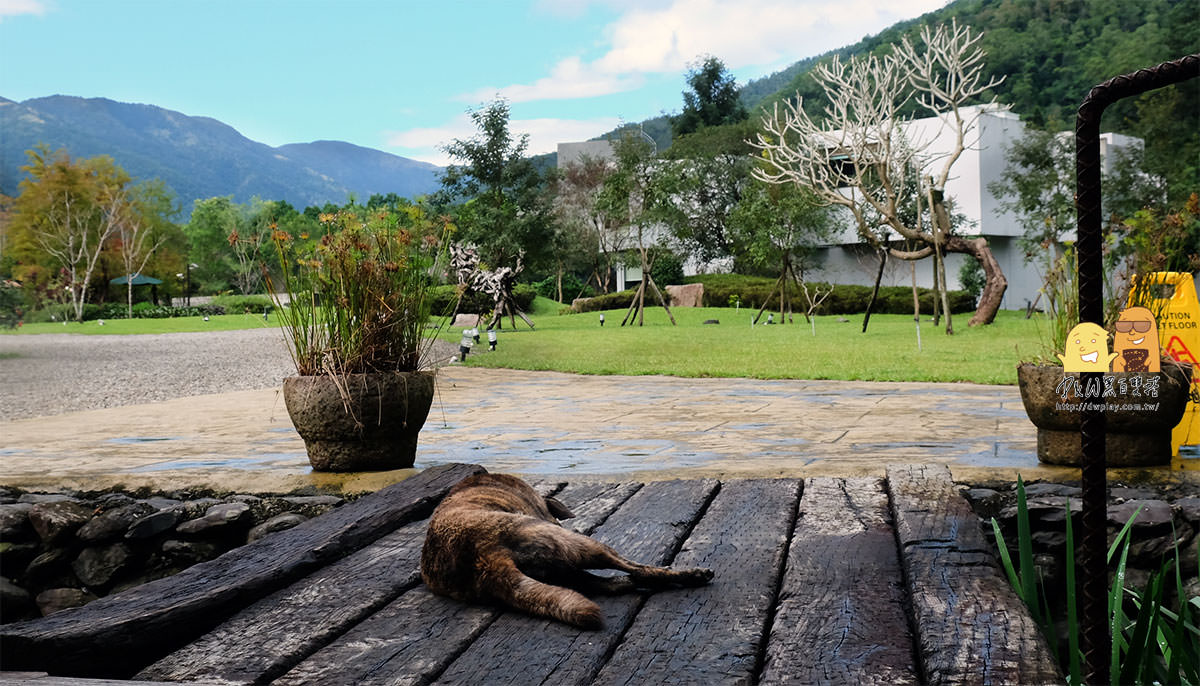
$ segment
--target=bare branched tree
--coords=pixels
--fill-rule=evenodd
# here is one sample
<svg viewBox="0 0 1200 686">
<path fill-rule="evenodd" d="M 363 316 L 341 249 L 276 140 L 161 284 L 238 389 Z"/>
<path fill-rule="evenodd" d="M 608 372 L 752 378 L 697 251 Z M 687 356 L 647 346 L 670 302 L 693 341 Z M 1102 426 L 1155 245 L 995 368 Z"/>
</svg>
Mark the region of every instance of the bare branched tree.
<svg viewBox="0 0 1200 686">
<path fill-rule="evenodd" d="M 117 229 L 117 225 L 106 217 L 97 220 L 95 206 L 73 189 L 65 188 L 52 196 L 51 211 L 45 214 L 34 237 L 39 247 L 61 265 L 67 285 L 76 322 L 82 320 L 83 307 L 87 300 L 87 289 L 105 246 Z"/>
<path fill-rule="evenodd" d="M 981 36 L 953 22 L 948 26 L 924 27 L 919 47 L 904 37 L 890 55 L 831 61 L 813 71 L 827 98 L 821 121 L 809 116 L 800 99 L 778 105 L 763 118 L 763 130 L 751 144 L 760 149 L 767 164 L 755 170 L 756 177 L 772 183 L 793 183 L 811 190 L 825 204 L 844 208 L 854 217 L 862 241 L 899 259 L 935 258 L 940 282 L 945 283 L 942 257 L 947 251 L 974 255 L 983 266 L 987 281 L 971 326 L 992 322 L 1008 283 L 984 238 L 968 239 L 951 233 L 945 188 L 953 166 L 965 151 L 979 111 L 969 115 L 964 106 L 1000 82 L 983 78 L 984 53 L 978 45 Z M 929 140 L 913 140 L 906 132 L 907 112 L 913 101 L 934 114 L 950 132 L 953 142 L 948 152 L 934 153 Z M 916 250 L 900 250 L 886 246 L 879 229 L 889 230 L 916 245 Z M 919 193 L 930 216 L 927 227 L 919 211 L 914 216 L 910 204 Z M 947 307 L 947 333 L 953 332 Z M 911 187 L 915 177 L 919 188 Z"/>
<path fill-rule="evenodd" d="M 152 241 L 150 225 L 141 214 L 126 189 L 122 188 L 106 198 L 103 208 L 106 224 L 115 226 L 114 236 L 120 243 L 120 253 L 125 271 L 127 289 L 127 318 L 132 318 L 133 282 L 135 275 L 140 273 L 158 248 L 166 241 L 165 236 Z"/>
</svg>

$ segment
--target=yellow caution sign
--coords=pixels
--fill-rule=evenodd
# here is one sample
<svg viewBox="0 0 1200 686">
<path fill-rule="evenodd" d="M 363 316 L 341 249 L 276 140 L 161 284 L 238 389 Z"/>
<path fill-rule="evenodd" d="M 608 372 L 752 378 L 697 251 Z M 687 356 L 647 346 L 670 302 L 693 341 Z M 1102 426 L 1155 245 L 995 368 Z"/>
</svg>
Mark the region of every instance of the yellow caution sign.
<svg viewBox="0 0 1200 686">
<path fill-rule="evenodd" d="M 1159 341 L 1164 350 L 1176 361 L 1192 363 L 1193 367 L 1192 389 L 1200 389 L 1200 304 L 1192 274 L 1177 272 L 1154 272 L 1145 276 L 1144 285 L 1151 287 L 1151 295 L 1141 302 L 1156 313 Z M 1181 421 L 1172 432 L 1172 452 L 1177 455 L 1180 445 L 1200 445 L 1200 409 L 1195 402 L 1189 402 Z M 1131 306 L 1140 285 L 1135 282 L 1130 295 Z M 1166 287 L 1170 287 L 1172 291 L 1168 297 L 1165 293 Z"/>
</svg>

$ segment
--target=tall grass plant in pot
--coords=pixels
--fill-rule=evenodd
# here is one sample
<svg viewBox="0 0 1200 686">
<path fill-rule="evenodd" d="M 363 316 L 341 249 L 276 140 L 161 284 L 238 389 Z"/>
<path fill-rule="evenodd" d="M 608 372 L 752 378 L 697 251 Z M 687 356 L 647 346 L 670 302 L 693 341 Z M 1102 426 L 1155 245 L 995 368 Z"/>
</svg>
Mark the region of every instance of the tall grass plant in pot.
<svg viewBox="0 0 1200 686">
<path fill-rule="evenodd" d="M 280 289 L 272 288 L 280 313 L 280 320 L 298 374 L 284 380 L 284 398 L 292 421 L 305 443 L 309 459 L 315 471 L 363 471 L 407 468 L 414 464 L 417 438 L 433 400 L 434 372 L 422 368 L 434 339 L 427 330 L 435 269 L 448 229 L 427 218 L 419 207 L 372 209 L 351 206 L 319 217 L 324 236 L 292 236 L 276 228 L 272 235 L 279 260 Z"/>
</svg>

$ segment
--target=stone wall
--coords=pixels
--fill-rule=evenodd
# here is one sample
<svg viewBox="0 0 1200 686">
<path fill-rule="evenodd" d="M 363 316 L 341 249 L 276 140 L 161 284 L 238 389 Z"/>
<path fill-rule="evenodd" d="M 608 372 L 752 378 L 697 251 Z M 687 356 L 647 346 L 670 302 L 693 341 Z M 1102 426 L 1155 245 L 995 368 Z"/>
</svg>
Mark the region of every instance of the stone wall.
<svg viewBox="0 0 1200 686">
<path fill-rule="evenodd" d="M 218 498 L 186 491 L 147 496 L 116 492 L 92 496 L 65 493 L 43 494 L 0 488 L 0 621 L 9 622 L 45 615 L 168 575 L 276 531 L 284 530 L 340 505 L 344 499 L 327 495 L 260 496 L 234 495 Z"/>
</svg>

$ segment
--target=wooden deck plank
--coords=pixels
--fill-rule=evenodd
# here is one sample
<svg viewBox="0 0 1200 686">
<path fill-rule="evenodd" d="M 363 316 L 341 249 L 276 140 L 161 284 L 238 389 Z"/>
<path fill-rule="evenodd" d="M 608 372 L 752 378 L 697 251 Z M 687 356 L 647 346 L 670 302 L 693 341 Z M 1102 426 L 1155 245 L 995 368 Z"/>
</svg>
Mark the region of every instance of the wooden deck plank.
<svg viewBox="0 0 1200 686">
<path fill-rule="evenodd" d="M 920 683 L 914 665 L 913 646 L 903 605 L 905 594 L 883 480 L 872 478 L 812 478 L 805 481 L 797 522 L 789 549 L 784 578 L 766 652 L 760 684 L 874 684 L 884 686 Z"/>
<path fill-rule="evenodd" d="M 889 465 L 887 475 L 902 563 L 907 576 L 919 656 L 927 684 L 1031 683 L 1062 683 L 1062 677 L 1038 628 L 997 567 L 976 516 L 951 479 L 949 471 L 944 465 Z"/>
<path fill-rule="evenodd" d="M 361 550 L 255 603 L 197 640 L 165 657 L 137 674 L 136 679 L 172 681 L 211 680 L 232 684 L 264 683 L 280 675 L 419 582 L 419 562 L 428 520 L 408 524 Z"/>
<path fill-rule="evenodd" d="M 430 593 L 423 585 L 407 592 L 335 641 L 296 666 L 273 683 L 283 685 L 383 684 L 424 684 L 441 672 L 473 640 L 499 616 L 499 609 L 468 605 Z M 639 488 L 640 484 L 610 484 L 581 482 L 568 485 L 556 496 L 576 513 L 576 518 L 563 522 L 586 531 L 600 523 Z"/>
<path fill-rule="evenodd" d="M 609 661 L 595 677 L 598 684 L 698 684 L 753 683 L 767 622 L 773 607 L 800 495 L 800 482 L 793 480 L 742 480 L 725 483 L 675 559 L 676 566 L 713 568 L 716 577 L 710 586 L 659 594 L 649 597 Z"/>
<path fill-rule="evenodd" d="M 505 613 L 447 668 L 435 684 L 510 684 L 524 686 L 531 684 L 589 684 L 642 602 L 641 594 L 592 598 L 604 609 L 606 626 L 600 631 L 583 631 L 558 622 L 535 618 L 512 612 Z M 650 482 L 593 533 L 593 537 L 635 561 L 659 565 L 669 562 L 703 509 L 717 485 L 715 481 Z"/>
<path fill-rule="evenodd" d="M 435 467 L 288 530 L 269 536 L 169 577 L 97 600 L 83 607 L 36 620 L 0 626 L 0 669 L 46 671 L 68 676 L 124 677 L 197 637 L 234 612 L 322 566 L 377 539 L 401 525 L 427 515 L 449 488 L 467 475 L 484 471 L 479 466 L 454 464 Z"/>
</svg>

